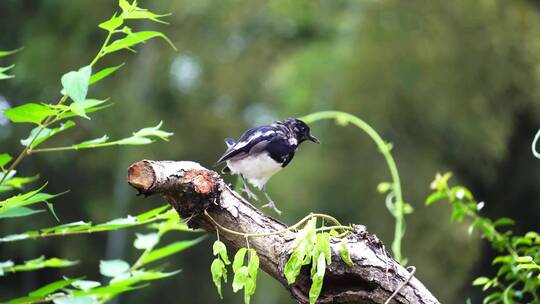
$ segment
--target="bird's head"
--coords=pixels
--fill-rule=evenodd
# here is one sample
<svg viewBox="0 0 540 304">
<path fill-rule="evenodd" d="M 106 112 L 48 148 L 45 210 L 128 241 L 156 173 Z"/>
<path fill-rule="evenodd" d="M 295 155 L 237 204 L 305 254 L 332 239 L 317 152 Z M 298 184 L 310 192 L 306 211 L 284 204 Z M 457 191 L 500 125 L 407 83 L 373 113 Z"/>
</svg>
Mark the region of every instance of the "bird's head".
<svg viewBox="0 0 540 304">
<path fill-rule="evenodd" d="M 298 141 L 298 143 L 308 140 L 318 144 L 320 144 L 320 142 L 315 136 L 311 135 L 309 126 L 304 122 L 301 120 L 294 118 L 285 119 L 282 123 L 290 129 L 293 133 Z"/>
</svg>

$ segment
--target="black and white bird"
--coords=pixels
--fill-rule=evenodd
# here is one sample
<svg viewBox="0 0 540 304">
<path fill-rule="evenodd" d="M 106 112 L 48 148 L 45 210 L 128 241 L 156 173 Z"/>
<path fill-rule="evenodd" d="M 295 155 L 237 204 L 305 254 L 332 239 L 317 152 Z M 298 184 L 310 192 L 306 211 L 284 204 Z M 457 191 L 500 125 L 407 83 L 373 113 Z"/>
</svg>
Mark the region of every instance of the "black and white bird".
<svg viewBox="0 0 540 304">
<path fill-rule="evenodd" d="M 271 177 L 289 164 L 298 148 L 301 143 L 307 140 L 317 143 L 320 143 L 318 139 L 310 134 L 310 128 L 303 121 L 294 118 L 290 118 L 285 120 L 276 122 L 270 125 L 261 126 L 250 129 L 243 134 L 237 142 L 230 138 L 225 139 L 228 148 L 221 158 L 217 161 L 217 165 L 226 161 L 227 166 L 223 172 L 229 172 L 240 176 L 242 180 L 244 189 L 243 189 L 250 198 L 257 200 L 257 196 L 249 189 L 245 179 L 264 193 L 269 202 L 262 207 L 268 207 L 272 208 L 280 215 L 281 211 L 277 209 L 273 201 L 266 192 L 265 185 Z"/>
</svg>

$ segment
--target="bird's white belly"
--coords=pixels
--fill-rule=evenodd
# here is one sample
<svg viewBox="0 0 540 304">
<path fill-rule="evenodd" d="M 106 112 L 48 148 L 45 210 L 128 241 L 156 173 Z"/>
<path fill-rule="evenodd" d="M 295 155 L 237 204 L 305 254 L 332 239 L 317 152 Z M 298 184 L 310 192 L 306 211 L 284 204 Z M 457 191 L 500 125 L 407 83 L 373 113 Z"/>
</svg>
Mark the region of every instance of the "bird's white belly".
<svg viewBox="0 0 540 304">
<path fill-rule="evenodd" d="M 281 164 L 272 159 L 267 153 L 262 153 L 257 155 L 245 157 L 237 160 L 233 159 L 227 161 L 227 165 L 233 174 L 240 174 L 249 180 L 249 182 L 261 190 L 269 178 L 282 169 Z"/>
</svg>

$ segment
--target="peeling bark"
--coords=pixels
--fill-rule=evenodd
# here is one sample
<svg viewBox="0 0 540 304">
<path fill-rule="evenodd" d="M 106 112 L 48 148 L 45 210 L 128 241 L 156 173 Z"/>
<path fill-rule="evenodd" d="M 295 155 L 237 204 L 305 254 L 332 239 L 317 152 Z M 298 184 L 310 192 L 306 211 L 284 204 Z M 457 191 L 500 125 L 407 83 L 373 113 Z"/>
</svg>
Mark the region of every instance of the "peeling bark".
<svg viewBox="0 0 540 304">
<path fill-rule="evenodd" d="M 169 201 L 183 219 L 188 219 L 188 225 L 193 228 L 201 228 L 210 233 L 214 233 L 217 227 L 205 212 L 220 225 L 229 229 L 244 233 L 270 233 L 287 228 L 285 224 L 265 215 L 229 187 L 216 172 L 207 169 L 194 162 L 184 161 L 157 161 L 143 160 L 130 166 L 128 172 L 128 182 L 143 195 L 159 194 Z M 361 225 L 353 225 L 354 231 L 345 238 L 354 266 L 348 266 L 341 259 L 339 253 L 340 240 L 331 238 L 332 263 L 326 269 L 323 286 L 318 303 L 384 303 L 401 284 L 409 279 L 410 275 L 408 271 L 396 262 L 386 250 L 384 245 L 375 235 L 371 234 Z M 311 283 L 308 268 L 303 269 L 295 283 L 289 286 L 282 272 L 288 259 L 295 236 L 294 232 L 288 231 L 281 234 L 264 237 L 254 237 L 249 239 L 249 246 L 256 250 L 260 259 L 260 267 L 266 272 L 285 286 L 295 300 L 302 304 L 309 303 L 309 290 Z M 439 302 L 424 286 L 418 279 L 412 277 L 390 302 L 403 304 L 416 303 L 430 304 Z M 246 246 L 246 238 L 221 231 L 220 237 L 230 247 L 235 250 Z"/>
</svg>

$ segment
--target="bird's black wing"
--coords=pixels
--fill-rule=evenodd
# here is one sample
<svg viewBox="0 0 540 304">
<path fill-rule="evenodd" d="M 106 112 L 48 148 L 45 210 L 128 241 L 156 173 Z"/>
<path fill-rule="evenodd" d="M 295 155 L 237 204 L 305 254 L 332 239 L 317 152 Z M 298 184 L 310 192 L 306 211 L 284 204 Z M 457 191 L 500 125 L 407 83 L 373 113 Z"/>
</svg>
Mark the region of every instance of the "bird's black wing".
<svg viewBox="0 0 540 304">
<path fill-rule="evenodd" d="M 225 161 L 234 157 L 240 157 L 259 152 L 264 150 L 267 144 L 278 134 L 284 132 L 279 128 L 274 127 L 276 126 L 263 126 L 259 127 L 253 128 L 245 132 L 236 143 L 227 150 L 220 158 L 217 162 L 217 165 Z"/>
<path fill-rule="evenodd" d="M 285 137 L 275 137 L 266 145 L 265 149 L 268 153 L 272 159 L 281 164 L 282 167 L 286 167 L 294 156 L 296 149 L 296 145 L 291 145 Z"/>
</svg>

